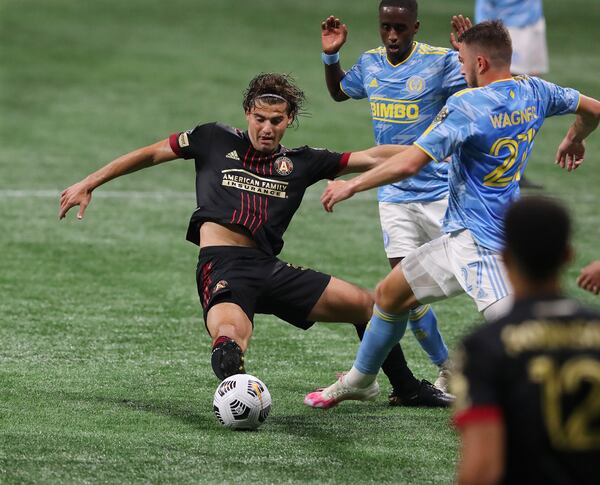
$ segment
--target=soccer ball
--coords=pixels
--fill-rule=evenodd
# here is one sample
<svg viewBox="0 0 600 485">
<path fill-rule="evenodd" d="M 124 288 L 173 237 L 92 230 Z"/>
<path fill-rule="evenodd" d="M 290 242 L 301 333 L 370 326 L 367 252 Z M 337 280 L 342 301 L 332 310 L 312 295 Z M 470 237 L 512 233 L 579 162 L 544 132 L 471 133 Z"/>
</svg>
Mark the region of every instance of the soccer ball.
<svg viewBox="0 0 600 485">
<path fill-rule="evenodd" d="M 215 392 L 213 403 L 213 410 L 220 423 L 227 428 L 244 429 L 255 429 L 264 423 L 271 409 L 271 396 L 265 384 L 257 378 L 248 374 L 237 374 L 227 378 L 220 383 Z"/>
</svg>

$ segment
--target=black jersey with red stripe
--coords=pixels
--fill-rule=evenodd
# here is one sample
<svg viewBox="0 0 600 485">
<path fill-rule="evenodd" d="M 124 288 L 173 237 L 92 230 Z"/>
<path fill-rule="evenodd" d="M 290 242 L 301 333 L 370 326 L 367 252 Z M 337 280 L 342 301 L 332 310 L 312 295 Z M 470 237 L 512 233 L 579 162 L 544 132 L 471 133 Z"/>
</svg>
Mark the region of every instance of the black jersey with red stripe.
<svg viewBox="0 0 600 485">
<path fill-rule="evenodd" d="M 317 149 L 306 146 L 290 149 L 280 146 L 275 153 L 265 154 L 254 149 L 246 132 L 218 123 L 207 123 L 184 132 L 171 135 L 169 139 L 172 150 L 179 156 L 186 159 L 195 159 L 197 208 L 191 218 L 186 239 L 199 245 L 199 229 L 203 222 L 209 221 L 240 226 L 256 241 L 258 247 L 269 254 L 277 255 L 283 247 L 283 235 L 300 204 L 306 189 L 319 180 L 333 178 L 346 166 L 350 154 L 333 152 L 323 149 Z"/>
<path fill-rule="evenodd" d="M 456 395 L 455 423 L 461 428 L 484 421 L 502 422 L 506 430 L 506 455 L 504 476 L 500 483 L 512 484 L 595 484 L 599 482 L 598 467 L 600 460 L 600 312 L 584 307 L 574 300 L 558 296 L 516 301 L 512 311 L 498 321 L 481 326 L 464 340 L 456 356 L 456 365 L 451 388 Z"/>
</svg>

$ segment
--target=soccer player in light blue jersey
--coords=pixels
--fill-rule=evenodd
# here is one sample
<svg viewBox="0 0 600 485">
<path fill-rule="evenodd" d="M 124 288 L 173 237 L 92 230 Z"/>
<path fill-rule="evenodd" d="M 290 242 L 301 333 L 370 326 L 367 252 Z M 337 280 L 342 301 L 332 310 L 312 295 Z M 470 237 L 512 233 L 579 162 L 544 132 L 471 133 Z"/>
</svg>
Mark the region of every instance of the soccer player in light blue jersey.
<svg viewBox="0 0 600 485">
<path fill-rule="evenodd" d="M 475 19 L 477 23 L 489 20 L 502 20 L 511 37 L 513 51 L 511 62 L 511 73 L 539 76 L 548 72 L 549 66 L 545 19 L 543 13 L 542 0 L 476 0 L 475 9 Z M 520 184 L 521 188 L 542 189 L 543 185 L 533 181 L 528 177 L 522 177 Z"/>
<path fill-rule="evenodd" d="M 501 20 L 509 32 L 513 46 L 511 69 L 512 74 L 524 74 L 537 76 L 548 72 L 548 53 L 546 39 L 546 27 L 543 12 L 542 0 L 476 0 L 475 9 L 475 19 L 477 23 L 489 20 Z"/>
<path fill-rule="evenodd" d="M 480 23 L 463 33 L 459 50 L 464 75 L 470 88 L 451 96 L 430 127 L 403 153 L 351 180 L 330 183 L 322 197 L 324 208 L 330 212 L 334 205 L 360 191 L 412 176 L 432 161 L 452 156 L 449 175 L 449 205 L 443 223 L 444 235 L 411 252 L 377 287 L 373 316 L 360 346 L 352 369 L 331 386 L 306 396 L 305 403 L 314 407 L 329 408 L 344 400 L 372 398 L 382 357 L 404 335 L 409 310 L 420 304 L 467 293 L 474 301 L 486 320 L 495 319 L 509 309 L 512 290 L 507 279 L 501 254 L 504 237 L 502 220 L 510 203 L 519 197 L 519 180 L 526 167 L 537 134 L 546 117 L 576 112 L 577 117 L 559 146 L 556 157 L 557 164 L 570 171 L 578 167 L 585 154 L 584 139 L 600 124 L 600 102 L 568 88 L 563 88 L 540 79 L 523 76 L 512 77 L 510 72 L 511 44 L 508 32 L 500 21 Z"/>
<path fill-rule="evenodd" d="M 368 98 L 376 143 L 409 145 L 414 142 L 431 123 L 450 95 L 466 87 L 465 81 L 460 71 L 457 52 L 447 48 L 437 47 L 413 40 L 419 28 L 417 0 L 382 0 L 379 6 L 380 35 L 384 46 L 366 51 L 346 73 L 339 64 L 339 51 L 345 42 L 348 29 L 337 18 L 330 17 L 322 23 L 322 42 L 326 81 L 331 97 L 337 101 Z M 448 185 L 447 180 L 448 162 L 440 160 L 427 165 L 420 173 L 408 179 L 381 187 L 378 191 L 379 210 L 385 250 L 391 267 L 395 266 L 409 253 L 423 244 L 441 235 L 441 221 L 447 207 Z M 436 316 L 429 304 L 410 310 L 409 326 L 430 359 L 440 370 L 435 386 L 446 392 L 449 373 L 448 350 L 438 329 Z M 389 397 L 392 404 L 402 404 L 403 390 L 398 386 Z"/>
</svg>

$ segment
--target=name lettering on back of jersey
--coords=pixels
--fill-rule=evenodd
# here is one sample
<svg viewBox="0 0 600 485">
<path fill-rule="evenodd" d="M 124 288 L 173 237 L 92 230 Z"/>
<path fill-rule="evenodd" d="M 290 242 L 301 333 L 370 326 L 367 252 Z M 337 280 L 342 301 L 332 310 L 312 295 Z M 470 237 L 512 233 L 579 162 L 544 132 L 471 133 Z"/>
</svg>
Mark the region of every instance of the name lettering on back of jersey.
<svg viewBox="0 0 600 485">
<path fill-rule="evenodd" d="M 598 321 L 574 320 L 563 322 L 542 319 L 540 320 L 529 320 L 516 325 L 508 325 L 501 331 L 501 339 L 509 355 L 516 355 L 524 352 L 566 349 L 580 350 L 589 349 L 600 349 L 600 326 Z"/>
<path fill-rule="evenodd" d="M 234 150 L 230 152 L 224 157 L 235 160 L 237 160 L 239 161 L 240 159 L 236 151 Z"/>
<path fill-rule="evenodd" d="M 371 111 L 373 120 L 395 123 L 413 123 L 418 120 L 419 114 L 419 106 L 418 101 L 396 100 L 380 97 L 373 97 L 370 98 Z"/>
<path fill-rule="evenodd" d="M 222 186 L 235 188 L 249 192 L 281 198 L 287 198 L 286 194 L 288 183 L 286 182 L 260 177 L 252 173 L 242 169 L 228 169 L 222 171 L 223 177 L 222 182 Z"/>
<path fill-rule="evenodd" d="M 535 106 L 530 106 L 522 110 L 510 112 L 503 112 L 496 114 L 491 114 L 489 117 L 493 127 L 497 129 L 507 127 L 528 123 L 529 122 L 538 119 L 537 111 Z"/>
</svg>

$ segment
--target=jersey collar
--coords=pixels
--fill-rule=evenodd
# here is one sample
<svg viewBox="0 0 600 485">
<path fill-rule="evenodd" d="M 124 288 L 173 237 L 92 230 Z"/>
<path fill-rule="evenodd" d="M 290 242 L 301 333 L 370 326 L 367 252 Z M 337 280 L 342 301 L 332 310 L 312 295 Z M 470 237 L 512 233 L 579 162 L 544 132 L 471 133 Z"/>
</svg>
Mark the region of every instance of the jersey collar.
<svg viewBox="0 0 600 485">
<path fill-rule="evenodd" d="M 396 64 L 392 64 L 389 59 L 386 52 L 384 46 L 384 53 L 386 62 L 391 66 L 395 68 L 403 64 L 409 60 L 415 52 L 418 42 L 414 41 L 413 42 L 413 46 L 411 51 L 407 57 L 407 58 L 400 62 Z"/>
<path fill-rule="evenodd" d="M 506 78 L 497 80 L 492 82 L 487 85 L 489 85 L 497 83 L 499 83 L 511 81 L 515 81 L 514 77 L 509 77 L 511 78 Z"/>
<path fill-rule="evenodd" d="M 269 154 L 265 154 L 262 152 L 256 150 L 252 144 L 248 134 L 248 130 L 242 132 L 242 136 L 249 145 L 250 150 L 251 150 L 250 154 L 258 154 L 262 157 L 272 157 L 281 155 L 285 154 L 285 148 L 283 145 L 279 144 L 276 150 Z"/>
</svg>

